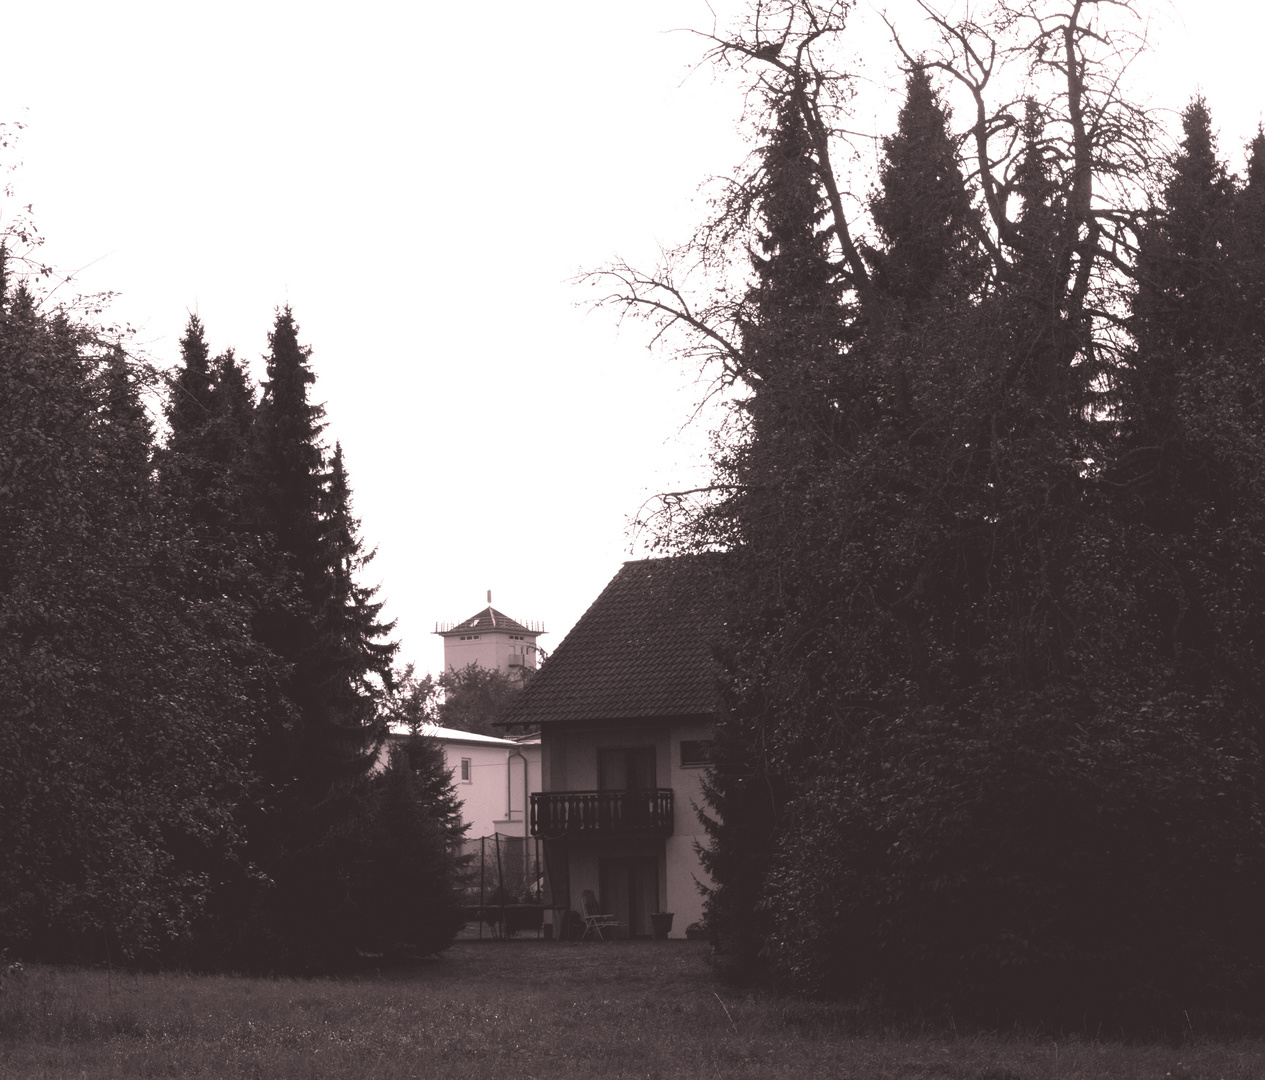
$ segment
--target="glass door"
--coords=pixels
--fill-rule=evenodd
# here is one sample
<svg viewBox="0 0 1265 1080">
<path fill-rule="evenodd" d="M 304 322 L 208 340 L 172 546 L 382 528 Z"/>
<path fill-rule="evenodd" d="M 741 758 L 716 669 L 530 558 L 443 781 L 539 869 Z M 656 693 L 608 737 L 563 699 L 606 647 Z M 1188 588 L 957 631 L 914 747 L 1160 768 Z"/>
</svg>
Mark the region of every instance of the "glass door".
<svg viewBox="0 0 1265 1080">
<path fill-rule="evenodd" d="M 643 857 L 601 859 L 599 869 L 601 907 L 604 912 L 614 915 L 619 922 L 626 924 L 630 937 L 649 937 L 654 932 L 649 915 L 658 910 L 658 858 L 653 856 Z"/>
</svg>

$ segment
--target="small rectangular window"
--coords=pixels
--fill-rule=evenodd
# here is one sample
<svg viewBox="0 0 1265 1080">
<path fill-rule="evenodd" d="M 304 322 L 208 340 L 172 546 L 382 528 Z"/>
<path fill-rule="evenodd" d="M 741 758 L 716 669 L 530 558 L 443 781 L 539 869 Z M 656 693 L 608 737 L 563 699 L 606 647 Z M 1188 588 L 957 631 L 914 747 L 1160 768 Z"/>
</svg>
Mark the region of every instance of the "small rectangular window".
<svg viewBox="0 0 1265 1080">
<path fill-rule="evenodd" d="M 462 783 L 472 783 L 471 772 L 471 758 L 461 758 L 460 763 L 460 778 Z"/>
<path fill-rule="evenodd" d="M 682 740 L 680 744 L 680 761 L 682 767 L 698 767 L 707 765 L 711 759 L 713 744 L 713 740 Z"/>
</svg>

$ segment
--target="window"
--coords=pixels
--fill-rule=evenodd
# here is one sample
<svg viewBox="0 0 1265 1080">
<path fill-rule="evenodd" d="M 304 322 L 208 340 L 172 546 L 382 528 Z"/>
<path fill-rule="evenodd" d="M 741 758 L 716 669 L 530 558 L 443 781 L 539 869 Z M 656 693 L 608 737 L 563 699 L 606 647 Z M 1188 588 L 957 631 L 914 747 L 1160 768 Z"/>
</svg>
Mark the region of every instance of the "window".
<svg viewBox="0 0 1265 1080">
<path fill-rule="evenodd" d="M 460 758 L 460 780 L 464 783 L 472 783 L 472 771 L 471 758 Z"/>
<path fill-rule="evenodd" d="M 711 759 L 713 744 L 713 740 L 682 740 L 680 744 L 680 762 L 682 767 L 698 767 L 706 765 Z"/>
</svg>

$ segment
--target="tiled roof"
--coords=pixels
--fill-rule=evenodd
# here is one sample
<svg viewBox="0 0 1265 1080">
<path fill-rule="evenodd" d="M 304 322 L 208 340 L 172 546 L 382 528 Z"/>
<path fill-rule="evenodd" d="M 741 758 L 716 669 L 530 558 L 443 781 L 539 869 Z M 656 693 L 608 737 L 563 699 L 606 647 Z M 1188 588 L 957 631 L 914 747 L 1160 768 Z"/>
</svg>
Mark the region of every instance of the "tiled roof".
<svg viewBox="0 0 1265 1080">
<path fill-rule="evenodd" d="M 449 629 L 436 631 L 441 637 L 468 633 L 500 631 L 522 634 L 538 635 L 541 631 L 528 628 L 489 605 L 472 617 L 454 625 Z"/>
<path fill-rule="evenodd" d="M 502 717 L 501 724 L 535 725 L 559 721 L 704 715 L 715 713 L 717 703 L 716 671 L 710 644 L 723 625 L 712 582 L 715 560 L 704 555 L 628 562 L 619 571 Z"/>
</svg>

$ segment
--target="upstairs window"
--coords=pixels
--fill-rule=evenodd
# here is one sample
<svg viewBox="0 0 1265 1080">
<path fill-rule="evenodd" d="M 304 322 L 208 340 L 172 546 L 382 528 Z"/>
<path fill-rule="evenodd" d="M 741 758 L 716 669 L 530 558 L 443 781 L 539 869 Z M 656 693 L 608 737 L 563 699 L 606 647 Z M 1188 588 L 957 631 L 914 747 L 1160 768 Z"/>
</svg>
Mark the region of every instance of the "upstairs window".
<svg viewBox="0 0 1265 1080">
<path fill-rule="evenodd" d="M 471 758 L 460 758 L 460 781 L 463 783 L 472 783 L 472 767 Z"/>
<path fill-rule="evenodd" d="M 707 765 L 711 761 L 713 746 L 713 740 L 682 740 L 680 744 L 680 763 L 682 768 L 699 767 Z"/>
</svg>

